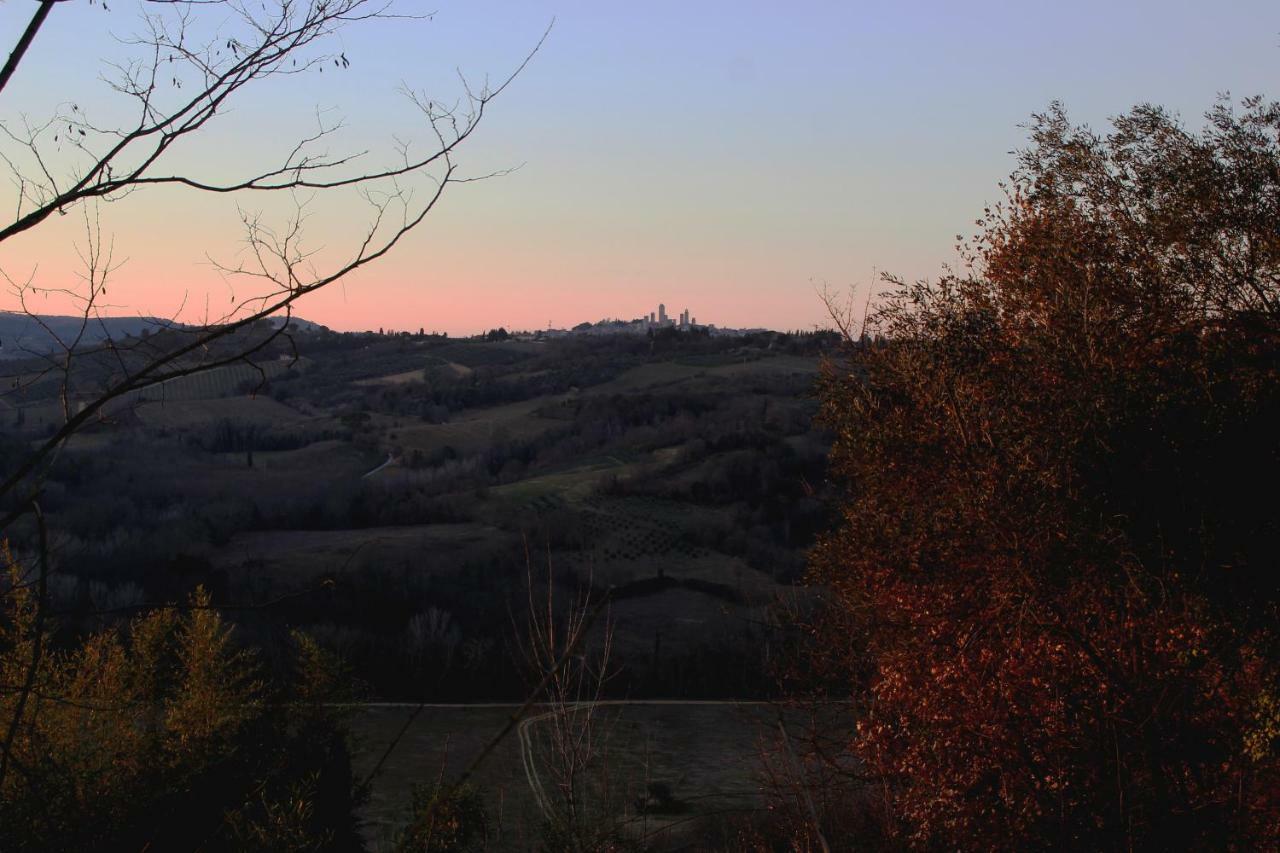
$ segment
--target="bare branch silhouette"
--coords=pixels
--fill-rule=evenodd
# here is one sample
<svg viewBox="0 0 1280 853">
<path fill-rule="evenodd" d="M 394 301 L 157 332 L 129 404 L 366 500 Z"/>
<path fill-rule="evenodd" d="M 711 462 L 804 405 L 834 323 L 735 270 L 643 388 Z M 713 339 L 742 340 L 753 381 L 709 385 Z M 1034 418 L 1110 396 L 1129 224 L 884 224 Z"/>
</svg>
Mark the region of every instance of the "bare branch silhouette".
<svg viewBox="0 0 1280 853">
<path fill-rule="evenodd" d="M 172 171 L 175 154 L 263 80 L 350 66 L 344 51 L 329 48 L 331 37 L 344 27 L 382 19 L 431 17 L 398 13 L 383 0 L 283 0 L 253 5 L 236 0 L 143 0 L 140 33 L 119 41 L 135 55 L 131 60 L 106 63 L 105 84 L 132 106 L 133 121 L 102 125 L 77 103 L 59 104 L 45 120 L 0 119 L 0 168 L 9 170 L 16 192 L 13 218 L 0 226 L 0 244 L 80 205 L 85 215 L 85 244 L 77 249 L 83 270 L 77 286 L 44 287 L 35 278 L 0 273 L 20 308 L 50 339 L 44 351 L 19 341 L 18 351 L 30 355 L 0 393 L 0 399 L 20 399 L 38 384 L 58 380 L 59 424 L 0 484 L 0 499 L 15 507 L 38 493 L 41 474 L 69 436 L 158 384 L 240 362 L 267 376 L 253 357 L 289 340 L 288 322 L 295 301 L 383 258 L 426 219 L 451 185 L 505 173 L 461 174 L 455 154 L 477 129 L 491 101 L 507 89 L 541 47 L 550 30 L 500 83 L 475 87 L 463 78 L 461 99 L 451 105 L 405 87 L 406 106 L 422 117 L 431 146 L 420 154 L 407 142 L 396 139 L 394 162 L 366 165 L 367 151 L 331 154 L 320 149 L 345 125 L 341 119 L 317 108 L 315 128 L 303 132 L 280 161 L 247 165 L 241 176 L 224 182 L 195 170 Z M 180 313 L 154 321 L 157 333 L 144 340 L 115 340 L 105 329 L 107 281 L 121 267 L 112 239 L 104 232 L 101 204 L 163 185 L 197 194 L 286 194 L 294 211 L 281 227 L 273 226 L 263 213 L 240 208 L 244 247 L 237 259 L 208 261 L 230 283 L 241 281 L 250 289 L 239 298 L 233 289 L 229 310 L 209 313 L 195 326 L 179 322 Z M 340 191 L 355 192 L 366 204 L 367 214 L 348 251 L 311 245 L 305 240 L 308 215 L 321 198 Z M 60 335 L 39 316 L 35 300 L 54 296 L 78 305 L 74 332 Z M 53 4 L 45 1 L 9 62 L 15 69 Z M 279 314 L 286 322 L 265 334 L 258 332 L 260 322 Z M 12 513 L 0 520 L 1 530 L 17 517 Z"/>
</svg>

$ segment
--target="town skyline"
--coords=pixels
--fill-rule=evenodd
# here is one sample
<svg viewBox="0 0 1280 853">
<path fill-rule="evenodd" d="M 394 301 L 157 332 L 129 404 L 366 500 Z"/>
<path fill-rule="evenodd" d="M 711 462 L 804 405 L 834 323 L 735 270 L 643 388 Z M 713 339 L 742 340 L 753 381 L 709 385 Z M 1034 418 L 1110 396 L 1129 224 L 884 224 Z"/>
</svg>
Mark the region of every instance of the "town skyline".
<svg viewBox="0 0 1280 853">
<path fill-rule="evenodd" d="M 503 328 L 513 332 L 569 331 L 582 326 L 618 322 L 646 324 L 646 328 L 671 328 L 687 329 L 696 327 L 759 331 L 794 331 L 794 329 L 776 329 L 765 326 L 726 326 L 708 321 L 700 323 L 690 308 L 682 308 L 675 318 L 666 312 L 666 303 L 660 301 L 654 310 L 631 316 L 608 315 L 594 319 L 580 319 L 576 322 L 560 323 L 550 320 L 544 326 L 523 326 L 519 324 L 500 322 L 483 322 L 475 329 L 449 329 L 433 325 L 425 320 L 419 321 L 402 317 L 392 322 L 373 327 L 337 326 L 319 322 L 301 312 L 295 312 L 294 321 L 300 321 L 304 325 L 317 325 L 336 332 L 377 332 L 388 334 L 396 332 L 413 332 L 417 329 L 436 334 L 444 334 L 454 337 L 469 337 L 482 334 L 497 328 Z M 99 315 L 105 320 L 123 321 L 130 320 L 149 321 L 159 325 L 169 323 L 173 318 L 116 312 Z M 32 316 L 47 320 L 51 319 L 77 321 L 76 315 L 35 312 Z M 22 318 L 26 314 L 0 308 L 0 317 Z M 175 325 L 182 325 L 181 321 L 173 321 Z M 830 326 L 818 324 L 818 329 Z"/>
</svg>

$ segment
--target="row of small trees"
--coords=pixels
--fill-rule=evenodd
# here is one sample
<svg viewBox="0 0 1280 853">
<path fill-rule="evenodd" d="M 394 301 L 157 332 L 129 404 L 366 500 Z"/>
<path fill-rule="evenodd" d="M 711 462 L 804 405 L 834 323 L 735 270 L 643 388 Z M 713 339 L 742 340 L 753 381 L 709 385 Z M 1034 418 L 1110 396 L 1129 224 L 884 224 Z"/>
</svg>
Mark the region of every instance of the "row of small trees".
<svg viewBox="0 0 1280 853">
<path fill-rule="evenodd" d="M 351 849 L 359 845 L 354 810 L 364 794 L 351 773 L 350 746 L 338 712 L 329 703 L 349 697 L 349 677 L 338 662 L 303 634 L 294 635 L 290 677 L 284 683 L 264 681 L 262 667 L 231 638 L 231 629 L 199 589 L 180 611 L 164 608 L 146 612 L 94 634 L 68 649 L 54 649 L 50 620 L 39 612 L 38 589 L 23 583 L 23 573 L 6 550 L 4 611 L 0 613 L 0 683 L 26 688 L 0 694 L 0 710 L 4 715 L 4 751 L 0 766 L 0 836 L 6 850 L 190 849 L 279 850 Z"/>
</svg>

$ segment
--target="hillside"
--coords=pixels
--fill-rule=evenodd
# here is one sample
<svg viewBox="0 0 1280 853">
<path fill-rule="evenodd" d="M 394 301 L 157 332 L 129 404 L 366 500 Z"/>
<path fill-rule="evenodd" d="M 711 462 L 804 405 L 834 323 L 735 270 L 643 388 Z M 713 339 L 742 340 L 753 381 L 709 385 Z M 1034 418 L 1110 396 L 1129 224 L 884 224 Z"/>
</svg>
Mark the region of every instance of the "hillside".
<svg viewBox="0 0 1280 853">
<path fill-rule="evenodd" d="M 812 427 L 811 389 L 827 339 L 770 335 L 736 339 L 688 335 L 531 341 L 468 341 L 426 336 L 342 335 L 308 326 L 296 336 L 298 353 L 273 344 L 253 362 L 227 365 L 144 389 L 114 402 L 106 418 L 73 440 L 50 472 L 46 509 L 64 535 L 59 593 L 68 607 L 94 608 L 106 600 L 169 600 L 202 583 L 222 601 L 251 602 L 288 598 L 288 604 L 241 619 L 251 635 L 268 645 L 279 627 L 301 627 L 344 655 L 377 698 L 472 701 L 520 698 L 525 680 L 507 652 L 526 583 L 551 584 L 567 602 L 588 591 L 612 590 L 617 696 L 761 697 L 773 689 L 762 660 L 769 607 L 786 594 L 803 565 L 804 549 L 827 517 L 813 490 L 821 487 L 826 438 Z M 62 416 L 56 386 L 46 381 L 5 397 L 5 459 L 15 459 L 24 444 L 48 433 Z M 88 393 L 109 379 L 108 366 L 85 358 L 70 384 Z M 414 625 L 431 618 L 437 636 L 422 638 Z"/>
<path fill-rule="evenodd" d="M 116 340 L 149 334 L 160 329 L 175 327 L 168 321 L 156 318 L 132 316 L 91 318 L 87 323 L 81 316 L 46 315 L 33 316 L 11 311 L 0 311 L 0 359 L 15 359 L 45 354 L 61 349 L 60 342 L 68 344 L 78 339 L 82 345 L 92 345 L 108 339 Z"/>
</svg>

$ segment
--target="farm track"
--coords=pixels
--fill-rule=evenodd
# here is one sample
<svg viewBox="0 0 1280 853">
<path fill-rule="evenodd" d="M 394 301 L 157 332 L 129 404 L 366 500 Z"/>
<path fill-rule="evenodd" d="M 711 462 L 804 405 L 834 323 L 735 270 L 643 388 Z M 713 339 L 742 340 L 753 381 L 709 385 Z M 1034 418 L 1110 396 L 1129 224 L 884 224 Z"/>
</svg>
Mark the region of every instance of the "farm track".
<svg viewBox="0 0 1280 853">
<path fill-rule="evenodd" d="M 376 474 L 391 465 L 395 462 L 395 456 L 392 454 L 388 454 L 387 459 L 379 465 L 362 475 L 361 479 L 366 479 Z"/>
<path fill-rule="evenodd" d="M 356 709 L 416 709 L 420 708 L 432 710 L 501 709 L 511 709 L 516 710 L 524 706 L 524 702 L 452 703 L 427 703 L 396 701 L 384 702 L 323 703 L 325 707 Z M 592 704 L 598 707 L 652 706 L 657 707 L 674 706 L 743 707 L 764 706 L 776 704 L 770 700 L 725 700 L 638 699 L 634 700 L 601 700 Z M 534 703 L 531 707 L 550 707 L 558 703 Z"/>
<path fill-rule="evenodd" d="M 556 703 L 541 703 L 544 707 L 549 705 L 550 709 L 536 715 L 528 716 L 521 720 L 517 728 L 520 756 L 525 776 L 535 803 L 545 820 L 551 820 L 553 816 L 551 800 L 546 791 L 539 773 L 534 741 L 531 732 L 534 725 L 544 720 L 552 719 L 559 714 L 575 713 L 584 709 L 592 713 L 601 708 L 642 705 L 657 706 L 687 706 L 701 705 L 743 707 L 769 704 L 763 701 L 667 700 L 597 700 L 563 705 Z"/>
<path fill-rule="evenodd" d="M 777 716 L 805 724 L 783 705 L 766 700 L 658 699 L 616 699 L 592 703 L 601 716 L 601 752 L 591 762 L 583 783 L 595 785 L 603 768 L 608 767 L 616 807 L 629 814 L 630 825 L 647 833 L 681 832 L 679 827 L 701 818 L 729 811 L 751 811 L 761 806 L 758 774 L 761 743 L 777 736 Z M 372 767 L 394 741 L 395 748 L 373 788 L 371 800 L 363 811 L 370 850 L 391 850 L 396 832 L 404 825 L 411 800 L 408 791 L 425 779 L 440 779 L 459 773 L 523 704 L 516 702 L 449 703 L 372 702 L 354 704 L 352 718 L 360 747 L 354 759 L 357 770 Z M 561 794 L 549 776 L 550 732 L 543 729 L 560 709 L 556 703 L 538 703 L 513 729 L 472 777 L 504 828 L 489 850 L 525 850 Z M 678 813 L 634 813 L 630 810 L 647 795 L 651 781 L 665 785 L 683 805 Z"/>
</svg>

